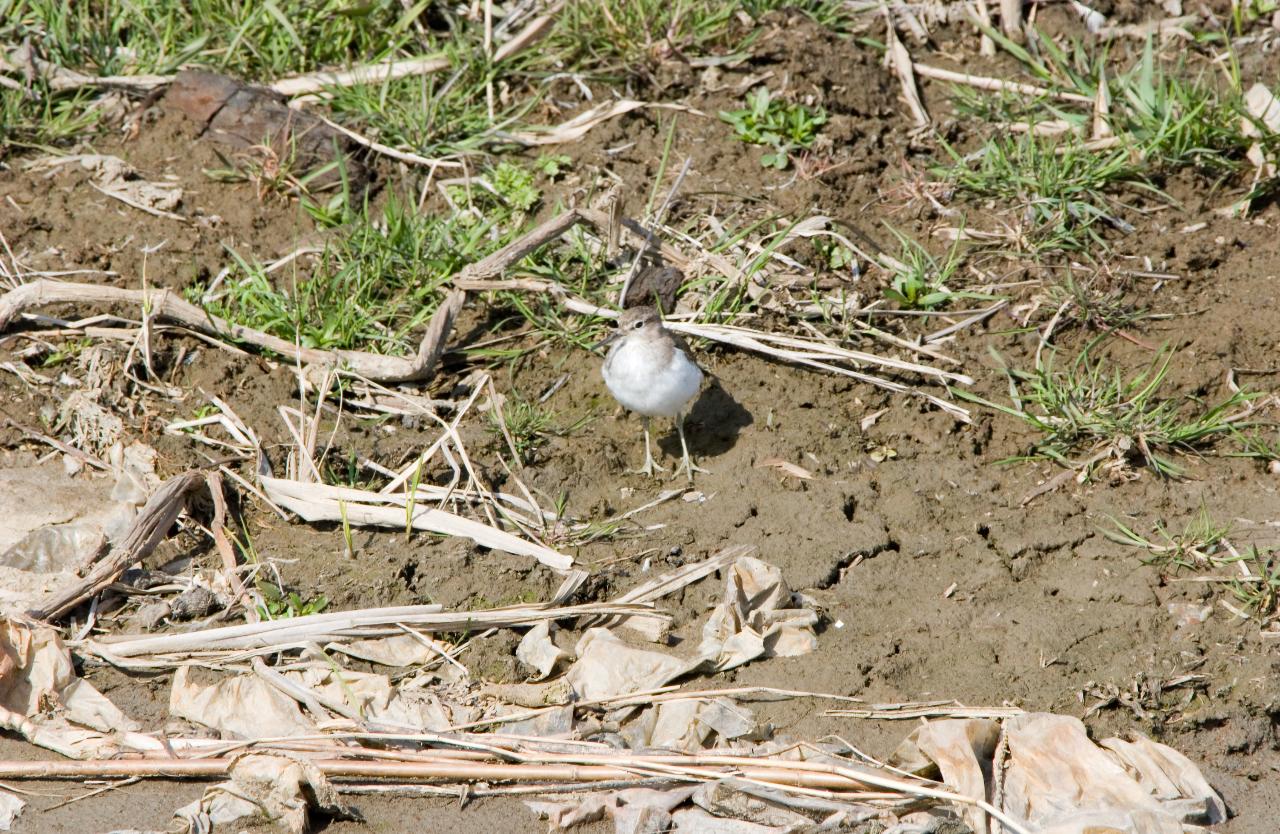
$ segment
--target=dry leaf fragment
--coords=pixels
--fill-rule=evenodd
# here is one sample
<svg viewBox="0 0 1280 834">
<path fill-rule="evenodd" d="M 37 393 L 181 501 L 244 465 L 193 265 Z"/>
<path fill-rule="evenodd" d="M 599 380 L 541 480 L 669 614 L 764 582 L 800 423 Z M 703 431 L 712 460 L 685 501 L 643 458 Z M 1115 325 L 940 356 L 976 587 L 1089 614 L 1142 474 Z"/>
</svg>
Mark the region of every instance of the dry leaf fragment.
<svg viewBox="0 0 1280 834">
<path fill-rule="evenodd" d="M 4 791 L 0 791 L 0 831 L 7 831 L 11 830 L 13 823 L 25 808 L 26 802 L 14 794 Z"/>
<path fill-rule="evenodd" d="M 775 467 L 785 474 L 803 480 L 813 480 L 814 477 L 812 473 L 800 466 L 778 458 L 767 458 L 756 464 L 756 468 Z"/>
<path fill-rule="evenodd" d="M 860 422 L 860 429 L 864 432 L 873 427 L 876 423 L 889 409 L 886 407 L 864 416 Z"/>
<path fill-rule="evenodd" d="M 1280 133 L 1280 102 L 1266 85 L 1256 82 L 1245 95 L 1245 106 L 1251 118 L 1242 116 L 1241 127 L 1244 135 L 1259 140 L 1263 135 L 1257 123 L 1261 123 L 1272 134 Z M 1276 176 L 1276 164 L 1267 158 L 1260 142 L 1255 141 L 1248 150 L 1247 157 L 1259 171 L 1260 176 L 1269 178 Z"/>
</svg>

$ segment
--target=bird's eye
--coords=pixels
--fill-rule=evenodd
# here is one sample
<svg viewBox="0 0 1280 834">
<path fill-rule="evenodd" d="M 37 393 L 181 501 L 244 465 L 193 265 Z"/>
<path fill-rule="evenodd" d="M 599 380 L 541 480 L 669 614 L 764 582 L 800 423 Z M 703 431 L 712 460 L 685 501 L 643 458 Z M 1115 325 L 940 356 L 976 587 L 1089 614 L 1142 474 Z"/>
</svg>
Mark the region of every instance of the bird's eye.
<svg viewBox="0 0 1280 834">
<path fill-rule="evenodd" d="M 642 321 L 638 321 L 633 325 L 633 329 L 640 329 L 644 326 L 644 322 Z"/>
</svg>

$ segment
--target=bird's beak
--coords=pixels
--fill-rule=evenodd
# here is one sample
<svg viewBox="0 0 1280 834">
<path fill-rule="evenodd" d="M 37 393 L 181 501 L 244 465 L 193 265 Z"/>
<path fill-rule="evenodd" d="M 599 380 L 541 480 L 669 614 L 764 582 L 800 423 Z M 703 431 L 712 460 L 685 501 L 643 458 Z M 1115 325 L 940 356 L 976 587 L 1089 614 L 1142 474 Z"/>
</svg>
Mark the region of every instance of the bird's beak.
<svg viewBox="0 0 1280 834">
<path fill-rule="evenodd" d="M 610 345 L 618 339 L 621 335 L 619 331 L 615 330 L 599 342 L 590 347 L 592 351 L 597 351 L 605 347 Z"/>
</svg>

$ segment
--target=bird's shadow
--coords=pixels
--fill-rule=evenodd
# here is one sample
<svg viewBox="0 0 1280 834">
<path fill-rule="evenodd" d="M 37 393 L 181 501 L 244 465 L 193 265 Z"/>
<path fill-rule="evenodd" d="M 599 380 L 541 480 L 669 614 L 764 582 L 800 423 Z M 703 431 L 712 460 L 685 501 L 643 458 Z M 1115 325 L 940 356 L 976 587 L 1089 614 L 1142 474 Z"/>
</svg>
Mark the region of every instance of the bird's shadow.
<svg viewBox="0 0 1280 834">
<path fill-rule="evenodd" d="M 733 448 L 742 429 L 754 423 L 751 414 L 723 388 L 718 380 L 714 379 L 696 400 L 685 421 L 685 433 L 690 452 L 695 458 L 716 457 Z M 665 454 L 680 457 L 680 446 L 678 434 L 673 431 L 658 442 Z"/>
</svg>

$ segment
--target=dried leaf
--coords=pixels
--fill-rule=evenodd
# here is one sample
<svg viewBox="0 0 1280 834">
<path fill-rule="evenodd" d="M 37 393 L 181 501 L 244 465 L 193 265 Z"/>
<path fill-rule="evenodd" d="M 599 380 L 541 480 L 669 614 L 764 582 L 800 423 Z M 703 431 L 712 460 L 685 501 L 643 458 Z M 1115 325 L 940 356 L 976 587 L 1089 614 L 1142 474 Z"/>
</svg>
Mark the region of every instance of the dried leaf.
<svg viewBox="0 0 1280 834">
<path fill-rule="evenodd" d="M 767 458 L 756 464 L 756 468 L 773 467 L 778 469 L 787 475 L 804 480 L 813 480 L 814 477 L 812 473 L 800 466 L 778 458 Z"/>
<path fill-rule="evenodd" d="M 860 422 L 860 429 L 864 432 L 874 426 L 879 421 L 877 420 L 890 410 L 886 407 L 864 416 Z"/>
</svg>

